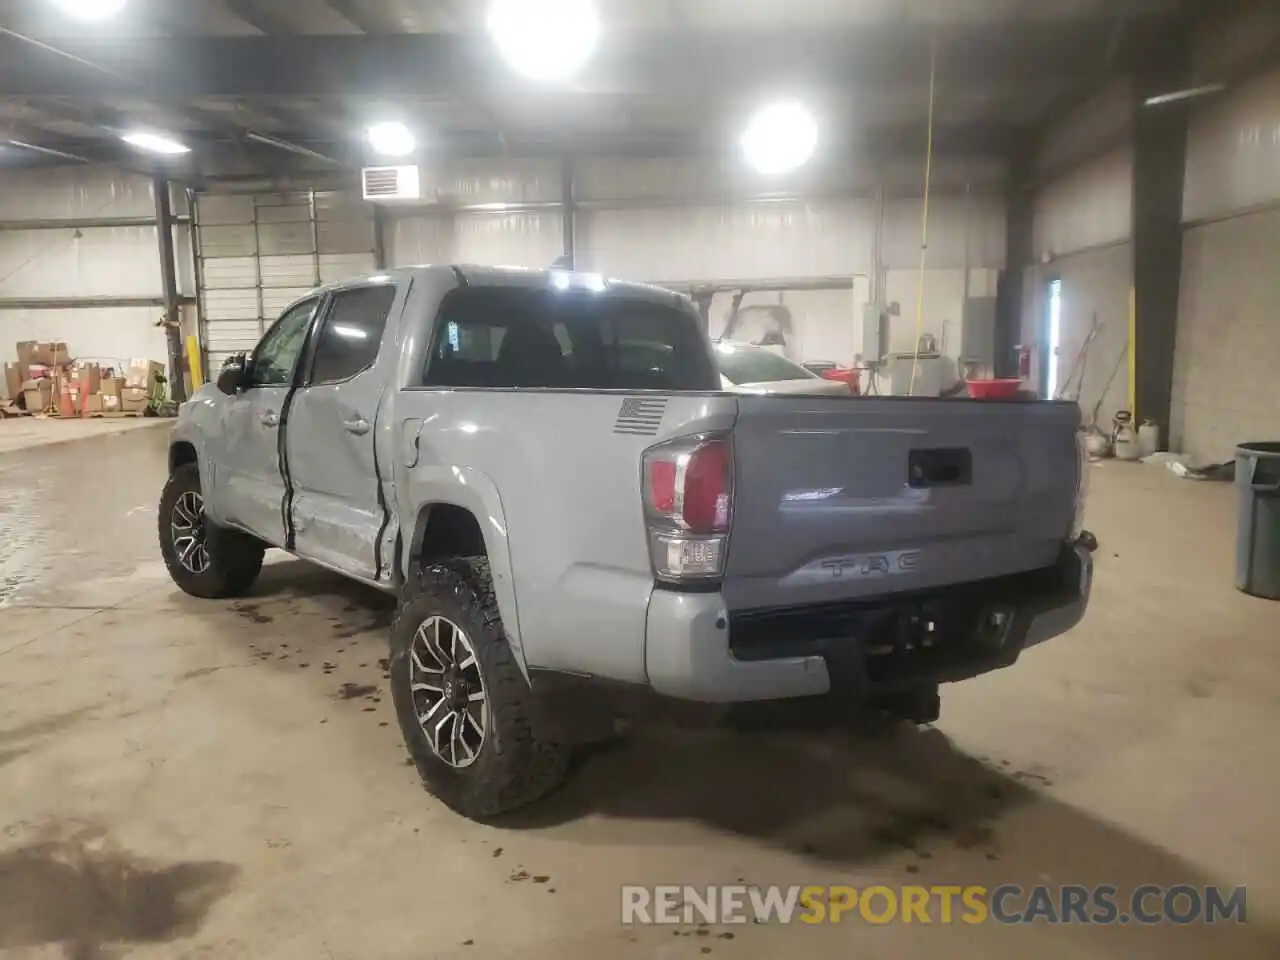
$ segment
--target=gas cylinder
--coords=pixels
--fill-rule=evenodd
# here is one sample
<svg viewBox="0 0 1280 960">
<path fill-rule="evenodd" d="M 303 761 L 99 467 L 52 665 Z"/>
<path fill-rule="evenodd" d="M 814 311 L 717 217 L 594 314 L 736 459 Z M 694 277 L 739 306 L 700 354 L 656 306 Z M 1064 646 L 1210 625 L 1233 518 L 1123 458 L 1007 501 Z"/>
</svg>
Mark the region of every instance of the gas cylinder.
<svg viewBox="0 0 1280 960">
<path fill-rule="evenodd" d="M 1138 430 L 1139 447 L 1143 458 L 1151 456 L 1158 451 L 1160 444 L 1160 431 L 1158 425 L 1150 420 L 1144 420 Z"/>
<path fill-rule="evenodd" d="M 1132 414 L 1128 411 L 1121 410 L 1117 413 L 1113 421 L 1113 434 L 1112 439 L 1115 457 L 1119 460 L 1137 461 L 1141 456 L 1138 433 L 1133 429 Z"/>
<path fill-rule="evenodd" d="M 1031 375 L 1032 359 L 1032 351 L 1030 346 L 1026 345 L 1017 345 L 1015 348 L 1017 354 L 1018 370 L 1018 375 L 1019 379 L 1025 380 L 1029 379 Z"/>
</svg>

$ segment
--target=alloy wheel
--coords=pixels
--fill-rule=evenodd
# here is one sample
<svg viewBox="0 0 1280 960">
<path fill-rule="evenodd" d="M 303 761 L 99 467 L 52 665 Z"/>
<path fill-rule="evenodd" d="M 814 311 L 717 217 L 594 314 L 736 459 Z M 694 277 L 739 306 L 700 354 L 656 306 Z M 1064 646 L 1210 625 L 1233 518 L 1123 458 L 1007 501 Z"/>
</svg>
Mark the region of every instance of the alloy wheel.
<svg viewBox="0 0 1280 960">
<path fill-rule="evenodd" d="M 179 562 L 186 571 L 200 576 L 210 568 L 210 561 L 207 536 L 207 528 L 204 516 L 202 495 L 197 492 L 189 491 L 182 494 L 174 505 L 171 517 L 171 530 L 173 545 Z"/>
<path fill-rule="evenodd" d="M 476 761 L 485 742 L 488 718 L 487 693 L 475 651 L 465 631 L 453 621 L 441 616 L 431 616 L 420 625 L 410 647 L 410 688 L 417 720 L 432 750 L 442 761 L 456 768 L 465 768 Z"/>
</svg>

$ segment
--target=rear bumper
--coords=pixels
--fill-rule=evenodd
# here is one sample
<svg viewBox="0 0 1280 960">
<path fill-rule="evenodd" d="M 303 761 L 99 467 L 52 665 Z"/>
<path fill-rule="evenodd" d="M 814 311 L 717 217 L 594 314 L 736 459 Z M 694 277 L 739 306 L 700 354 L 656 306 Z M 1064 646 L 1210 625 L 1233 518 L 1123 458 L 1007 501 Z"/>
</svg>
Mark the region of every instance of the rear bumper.
<svg viewBox="0 0 1280 960">
<path fill-rule="evenodd" d="M 705 702 L 738 702 L 822 695 L 834 690 L 869 695 L 933 683 L 962 680 L 1014 664 L 1023 650 L 1064 633 L 1080 622 L 1087 607 L 1092 581 L 1092 556 L 1081 547 L 1065 547 L 1056 567 L 1027 574 L 868 602 L 730 614 L 718 593 L 682 593 L 655 589 L 650 601 L 646 630 L 646 665 L 650 686 L 659 694 Z"/>
</svg>

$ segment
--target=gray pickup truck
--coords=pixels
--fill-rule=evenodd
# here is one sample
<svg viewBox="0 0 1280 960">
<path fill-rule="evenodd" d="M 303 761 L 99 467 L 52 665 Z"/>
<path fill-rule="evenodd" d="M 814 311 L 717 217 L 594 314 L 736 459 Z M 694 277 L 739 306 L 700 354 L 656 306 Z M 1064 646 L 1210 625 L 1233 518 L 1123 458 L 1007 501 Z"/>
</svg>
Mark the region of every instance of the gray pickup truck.
<svg viewBox="0 0 1280 960">
<path fill-rule="evenodd" d="M 177 586 L 200 598 L 230 597 L 250 590 L 268 548 L 278 548 L 399 597 L 391 638 L 391 687 L 402 732 L 428 789 L 462 814 L 482 819 L 533 801 L 561 782 L 572 745 L 593 738 L 621 686 L 688 700 L 724 703 L 810 697 L 878 705 L 918 723 L 938 718 L 938 685 L 1011 665 L 1023 650 L 1072 628 L 1084 614 L 1091 586 L 1091 557 L 1077 545 L 1084 499 L 1079 413 L 1075 404 L 739 394 L 723 391 L 712 348 L 692 303 L 668 291 L 571 272 L 432 266 L 398 270 L 320 289 L 287 309 L 248 357 L 236 359 L 180 410 L 158 517 L 162 554 Z"/>
</svg>

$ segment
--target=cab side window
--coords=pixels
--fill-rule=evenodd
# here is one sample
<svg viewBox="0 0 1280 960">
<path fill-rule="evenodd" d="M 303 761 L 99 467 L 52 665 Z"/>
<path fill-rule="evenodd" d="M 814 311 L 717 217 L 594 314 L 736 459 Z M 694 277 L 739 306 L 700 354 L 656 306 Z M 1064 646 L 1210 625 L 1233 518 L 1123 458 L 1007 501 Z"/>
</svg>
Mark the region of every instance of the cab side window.
<svg viewBox="0 0 1280 960">
<path fill-rule="evenodd" d="M 304 349 L 310 322 L 319 303 L 319 299 L 311 299 L 297 305 L 284 314 L 271 328 L 254 351 L 247 387 L 278 387 L 291 385 L 297 365 Z"/>
<path fill-rule="evenodd" d="M 330 384 L 345 381 L 373 366 L 378 355 L 389 316 L 397 294 L 397 288 L 391 283 L 340 291 L 333 295 L 330 308 L 317 337 L 310 381 L 312 385 Z"/>
</svg>

